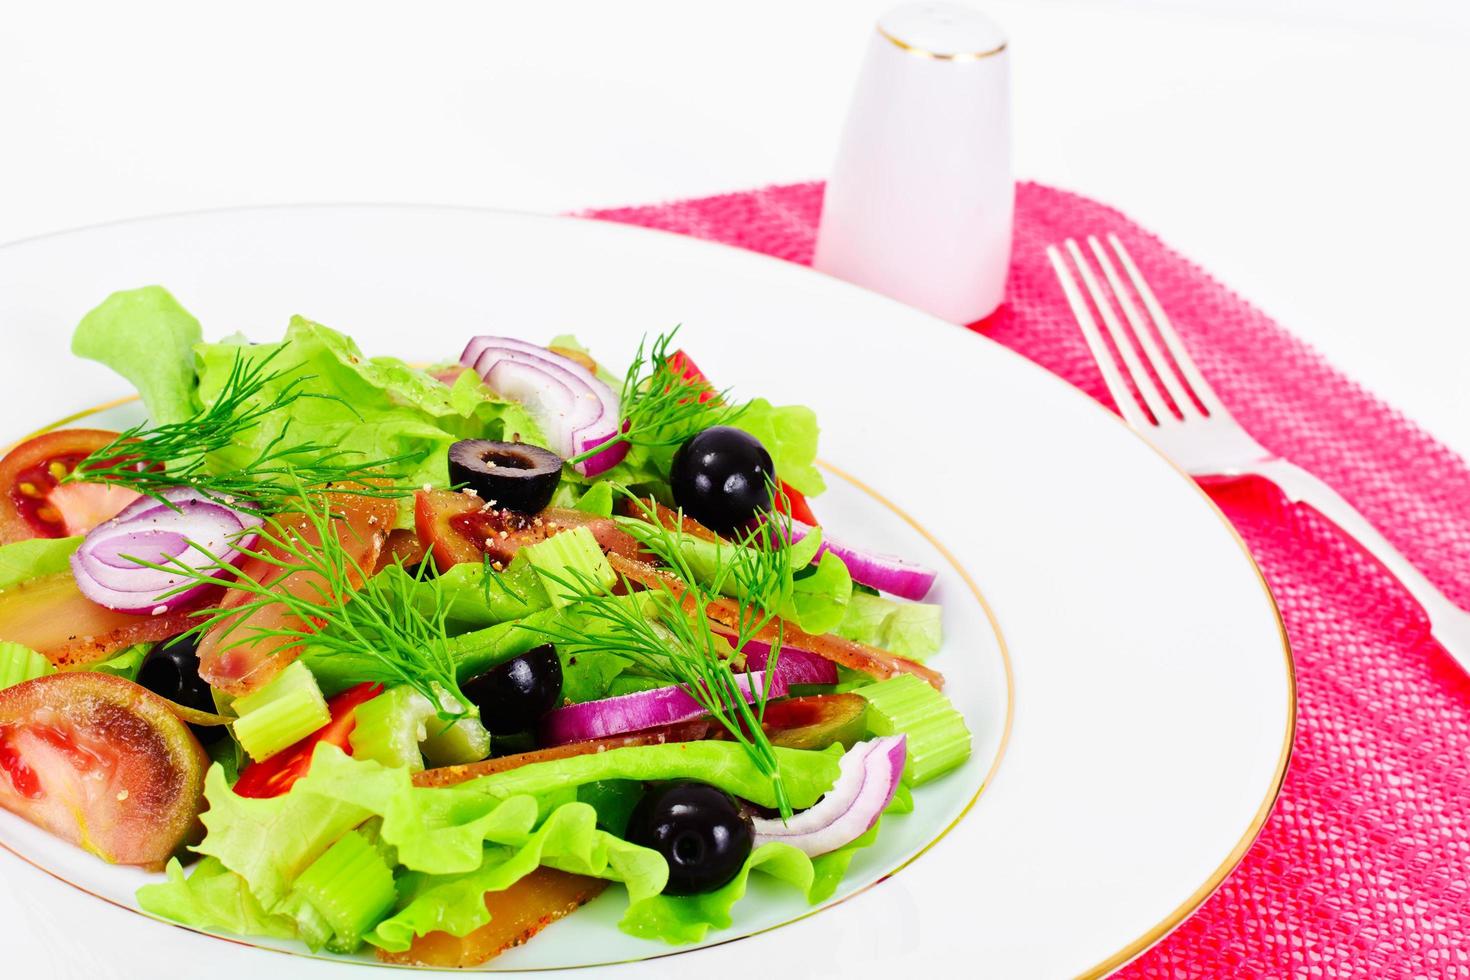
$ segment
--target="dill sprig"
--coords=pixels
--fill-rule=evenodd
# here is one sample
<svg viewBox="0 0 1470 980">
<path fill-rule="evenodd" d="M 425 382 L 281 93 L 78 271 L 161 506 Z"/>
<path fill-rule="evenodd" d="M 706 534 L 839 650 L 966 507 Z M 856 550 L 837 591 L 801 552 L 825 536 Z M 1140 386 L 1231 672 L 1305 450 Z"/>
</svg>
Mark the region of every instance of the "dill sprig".
<svg viewBox="0 0 1470 980">
<path fill-rule="evenodd" d="M 677 446 L 703 429 L 732 422 L 745 410 L 746 404 L 730 402 L 729 389 L 717 390 L 705 380 L 688 378 L 672 361 L 674 352 L 671 348 L 679 329 L 677 325 L 671 332 L 657 336 L 650 345 L 644 336 L 624 378 L 620 393 L 622 423 L 618 433 L 609 440 L 568 461 L 574 463 L 587 459 L 620 442 L 649 448 Z"/>
<path fill-rule="evenodd" d="M 773 522 L 766 522 L 726 549 L 722 544 L 717 572 L 708 583 L 700 585 L 683 550 L 682 513 L 670 528 L 645 501 L 619 487 L 645 517 L 635 535 L 681 582 L 678 591 L 671 582 L 660 580 L 657 587 L 638 591 L 624 578 L 624 595 L 607 595 L 598 581 L 579 569 L 568 569 L 568 576 L 551 576 L 571 596 L 570 609 L 603 628 L 592 632 L 560 622 L 538 626 L 536 631 L 567 650 L 610 652 L 627 658 L 648 673 L 679 685 L 745 749 L 758 770 L 770 779 L 779 810 L 785 819 L 793 815 L 775 751 L 762 726 L 781 647 L 781 625 L 775 614 L 785 582 L 791 581 L 790 537 Z M 759 686 L 752 671 L 736 672 L 734 662 L 745 646 L 774 619 L 778 627 Z M 716 630 L 706 610 L 727 583 L 733 583 L 740 597 L 736 633 L 730 640 Z"/>
<path fill-rule="evenodd" d="M 448 599 L 442 590 L 434 589 L 434 607 L 426 613 L 415 599 L 414 591 L 394 586 L 395 576 L 372 575 L 344 545 L 339 534 L 356 533 L 332 513 L 329 498 L 296 482 L 294 506 L 287 513 L 266 518 L 261 526 L 240 533 L 259 535 L 250 547 L 234 547 L 239 553 L 273 568 L 266 583 L 191 541 L 188 563 L 177 555 L 162 565 L 124 555 L 136 564 L 181 576 L 185 582 L 160 598 L 165 598 L 200 584 L 218 584 L 217 572 L 230 572 L 229 587 L 249 597 L 237 606 L 204 608 L 191 614 L 201 620 L 188 632 L 198 636 L 220 629 L 221 652 L 269 638 L 279 638 L 335 660 L 349 658 L 355 680 L 410 686 L 435 706 L 441 719 L 453 722 L 475 710 L 459 688 L 447 632 Z M 268 627 L 247 623 L 253 613 L 280 604 L 299 625 Z M 288 575 L 300 575 L 309 585 L 301 594 L 277 586 Z M 427 582 L 427 561 L 409 574 L 415 584 Z M 304 519 L 303 527 L 292 527 L 285 519 L 298 515 Z M 446 695 L 461 706 L 457 711 L 446 706 Z"/>
<path fill-rule="evenodd" d="M 408 491 L 389 484 L 396 477 L 388 470 L 411 459 L 407 456 L 363 462 L 362 454 L 317 441 L 290 444 L 290 417 L 251 460 L 220 473 L 210 454 L 237 444 L 243 435 L 263 424 L 268 417 L 304 398 L 321 398 L 352 407 L 337 396 L 306 391 L 312 375 L 285 378 L 289 372 L 269 367 L 284 346 L 252 362 L 238 351 L 215 401 L 184 421 L 159 425 L 137 424 L 82 460 L 62 481 L 118 485 L 157 499 L 172 488 L 189 487 L 216 501 L 260 511 L 280 510 L 296 486 L 315 487 L 331 486 L 340 492 L 373 497 L 398 497 Z M 284 379 L 284 384 L 273 398 L 256 400 L 259 394 Z"/>
</svg>

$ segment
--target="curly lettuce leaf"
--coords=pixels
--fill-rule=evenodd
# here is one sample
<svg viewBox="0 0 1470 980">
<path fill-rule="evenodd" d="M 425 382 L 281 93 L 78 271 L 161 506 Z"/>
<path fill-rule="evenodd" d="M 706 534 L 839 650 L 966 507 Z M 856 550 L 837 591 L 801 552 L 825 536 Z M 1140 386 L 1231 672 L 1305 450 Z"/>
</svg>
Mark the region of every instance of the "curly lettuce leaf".
<svg viewBox="0 0 1470 980">
<path fill-rule="evenodd" d="M 262 906 L 241 876 L 232 872 L 217 859 L 210 856 L 201 861 L 186 878 L 178 859 L 171 859 L 166 868 L 167 882 L 143 885 L 136 894 L 140 907 L 148 913 L 195 928 L 228 932 L 236 934 L 292 939 L 299 937 L 296 920 L 289 915 L 268 913 Z"/>
<path fill-rule="evenodd" d="M 81 536 L 54 539 L 40 538 L 23 540 L 0 546 L 0 590 L 7 589 L 38 577 L 70 570 L 70 558 L 84 540 Z"/>
<path fill-rule="evenodd" d="M 730 424 L 750 434 L 760 441 L 771 455 L 776 474 L 784 482 L 809 497 L 822 493 L 826 487 L 824 478 L 815 464 L 820 430 L 813 410 L 801 405 L 775 406 L 762 397 L 750 401 L 745 408 Z"/>
<path fill-rule="evenodd" d="M 307 394 L 272 412 L 231 446 L 210 457 L 212 467 L 240 468 L 273 443 L 277 449 L 313 444 L 352 454 L 363 463 L 398 458 L 397 469 L 407 485 L 448 486 L 446 449 L 461 437 L 543 442 L 540 431 L 522 405 L 494 398 L 471 376 L 448 387 L 421 370 L 392 357 L 366 358 L 350 338 L 319 324 L 295 316 L 282 343 L 248 346 L 217 344 L 199 346 L 199 396 L 204 405 L 214 404 L 238 356 L 256 362 L 271 356 L 270 370 L 284 373 L 246 403 L 250 407 L 274 404 L 292 379 L 308 378 L 301 390 Z M 408 526 L 407 508 L 400 513 L 400 525 Z"/>
<path fill-rule="evenodd" d="M 920 661 L 938 651 L 942 643 L 942 607 L 937 604 L 899 601 L 858 592 L 852 595 L 841 622 L 832 629 L 839 636 L 881 648 L 907 658 Z"/>
<path fill-rule="evenodd" d="M 350 757 L 327 742 L 314 751 L 310 771 L 283 796 L 267 799 L 242 799 L 225 784 L 222 768 L 213 765 L 206 779 L 206 838 L 194 849 L 208 858 L 188 880 L 175 865 L 165 884 L 145 886 L 138 898 L 147 910 L 188 924 L 264 935 L 294 935 L 319 945 L 330 937 L 296 886 L 304 871 L 357 827 L 371 820 L 373 843 L 402 870 L 399 902 L 368 938 L 385 949 L 405 949 L 422 932 L 450 927 L 468 932 L 487 921 L 483 900 L 485 891 L 503 889 L 541 865 L 622 882 L 639 901 L 660 892 L 668 876 L 662 856 L 598 829 L 596 808 L 575 800 L 575 790 L 555 785 L 537 796 L 521 794 L 498 798 L 472 782 L 448 787 L 414 787 L 408 770 Z"/>
<path fill-rule="evenodd" d="M 570 802 L 556 808 L 538 828 L 513 846 L 486 846 L 478 869 L 464 874 L 444 876 L 409 873 L 399 883 L 409 897 L 394 914 L 379 924 L 366 940 L 382 948 L 395 951 L 407 949 L 415 937 L 437 929 L 460 937 L 490 921 L 483 898 L 486 892 L 503 890 L 542 865 L 565 871 L 624 882 L 630 896 L 640 901 L 658 894 L 667 882 L 668 866 L 657 852 L 630 843 L 596 828 L 596 810 L 586 803 Z"/>
<path fill-rule="evenodd" d="M 776 802 L 770 779 L 756 768 L 745 748 L 732 741 L 701 741 L 624 747 L 604 752 L 533 764 L 469 781 L 461 785 L 492 796 L 537 795 L 559 788 L 576 787 L 589 782 L 611 779 L 635 779 L 649 782 L 685 778 L 698 779 L 761 806 L 773 808 Z M 842 746 L 819 752 L 778 747 L 774 749 L 791 805 L 798 810 L 811 806 L 836 783 Z"/>
<path fill-rule="evenodd" d="M 161 286 L 149 286 L 114 293 L 84 317 L 73 334 L 72 351 L 78 356 L 101 362 L 128 380 L 137 389 L 152 420 L 158 425 L 185 421 L 200 407 L 197 399 L 194 348 L 203 340 L 200 324 Z"/>
<path fill-rule="evenodd" d="M 313 793 L 307 784 L 316 774 L 312 772 L 285 795 L 264 800 L 237 796 L 226 782 L 223 769 L 215 763 L 206 774 L 204 795 L 209 809 L 200 817 L 208 832 L 194 851 L 217 859 L 223 866 L 241 876 L 263 909 L 271 910 L 286 896 L 292 882 L 334 842 L 373 814 L 370 810 L 350 802 Z M 314 770 L 322 752 L 313 761 Z"/>
<path fill-rule="evenodd" d="M 622 930 L 639 938 L 661 940 L 673 946 L 702 941 L 710 929 L 728 928 L 733 922 L 733 907 L 746 894 L 750 873 L 758 870 L 803 891 L 809 904 L 816 905 L 832 897 L 858 851 L 871 845 L 878 839 L 882 818 L 869 830 L 845 846 L 813 858 L 787 843 L 771 842 L 754 849 L 736 877 L 720 889 L 699 895 L 681 896 L 658 895 L 631 903 L 619 925 Z M 903 813 L 912 809 L 912 797 L 905 791 L 901 802 L 897 797 L 884 813 Z"/>
</svg>

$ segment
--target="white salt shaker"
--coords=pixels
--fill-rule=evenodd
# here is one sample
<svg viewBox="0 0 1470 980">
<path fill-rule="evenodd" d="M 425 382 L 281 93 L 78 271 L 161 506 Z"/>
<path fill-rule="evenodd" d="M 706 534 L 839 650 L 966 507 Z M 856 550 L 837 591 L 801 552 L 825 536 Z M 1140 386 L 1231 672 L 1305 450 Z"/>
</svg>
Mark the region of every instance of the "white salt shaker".
<svg viewBox="0 0 1470 980">
<path fill-rule="evenodd" d="M 969 323 L 991 314 L 1002 302 L 1010 254 L 1014 203 L 1011 149 L 1009 66 L 1005 35 L 996 23 L 972 7 L 946 2 L 920 2 L 897 7 L 880 18 L 861 72 L 825 198 L 814 260 L 815 268 L 872 289 L 956 323 Z"/>
</svg>

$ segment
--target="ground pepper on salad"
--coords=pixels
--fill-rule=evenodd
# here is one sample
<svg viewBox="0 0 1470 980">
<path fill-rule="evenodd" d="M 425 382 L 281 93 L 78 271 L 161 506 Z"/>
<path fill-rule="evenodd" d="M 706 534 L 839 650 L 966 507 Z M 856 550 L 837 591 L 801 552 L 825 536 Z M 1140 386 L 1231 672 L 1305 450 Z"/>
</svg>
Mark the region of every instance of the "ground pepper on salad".
<svg viewBox="0 0 1470 980">
<path fill-rule="evenodd" d="M 622 931 L 675 945 L 727 927 L 754 871 L 785 883 L 816 904 L 832 897 L 855 854 L 878 838 L 885 817 L 913 808 L 912 790 L 964 763 L 971 736 L 927 660 L 942 642 L 933 570 L 852 544 L 861 534 L 822 525 L 815 414 L 716 388 L 679 344 L 678 329 L 646 340 L 619 375 L 571 338 L 470 337 L 458 361 L 425 368 L 362 353 L 348 336 L 296 316 L 279 342 L 204 341 L 201 324 L 161 287 L 110 295 L 76 327 L 73 351 L 115 369 L 137 388 L 149 420 L 122 432 L 64 428 L 23 441 L 0 460 L 0 805 L 107 861 L 162 872 L 136 895 L 145 912 L 202 930 L 300 941 L 311 948 L 426 966 L 472 966 L 520 943 L 610 888 L 623 894 Z"/>
</svg>

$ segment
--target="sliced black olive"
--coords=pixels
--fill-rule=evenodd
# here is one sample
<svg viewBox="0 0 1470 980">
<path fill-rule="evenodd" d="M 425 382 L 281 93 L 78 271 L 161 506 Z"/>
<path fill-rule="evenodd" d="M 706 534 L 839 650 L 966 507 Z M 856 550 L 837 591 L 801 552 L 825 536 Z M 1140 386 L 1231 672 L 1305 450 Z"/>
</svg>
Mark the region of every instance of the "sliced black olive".
<svg viewBox="0 0 1470 980">
<path fill-rule="evenodd" d="M 197 654 L 197 636 L 171 640 L 154 647 L 144 659 L 137 676 L 137 683 L 151 691 L 180 705 L 209 713 L 218 711 L 210 687 L 199 675 L 199 660 Z M 223 726 L 189 725 L 202 744 L 210 744 L 226 733 Z"/>
<path fill-rule="evenodd" d="M 481 723 L 494 735 L 498 736 L 527 731 L 548 711 L 557 705 L 561 696 L 563 681 L 561 662 L 553 645 L 545 644 L 476 676 L 461 684 L 461 691 L 479 708 Z"/>
<path fill-rule="evenodd" d="M 656 850 L 665 857 L 670 872 L 664 894 L 687 895 L 713 891 L 728 883 L 738 873 L 752 849 L 753 833 L 751 823 L 728 794 L 713 786 L 695 781 L 678 781 L 651 787 L 631 813 L 625 836 L 630 842 Z"/>
<path fill-rule="evenodd" d="M 452 485 L 465 486 L 475 491 L 482 500 L 494 502 L 495 507 L 525 513 L 536 513 L 548 506 L 561 478 L 563 460 L 547 449 L 529 444 L 476 440 L 463 440 L 453 444 L 448 451 L 449 478 Z"/>
<path fill-rule="evenodd" d="M 670 479 L 674 499 L 686 514 L 717 533 L 728 534 L 771 506 L 774 469 L 770 454 L 758 440 L 744 431 L 728 426 L 713 426 L 695 435 L 680 446 L 672 461 Z"/>
</svg>

